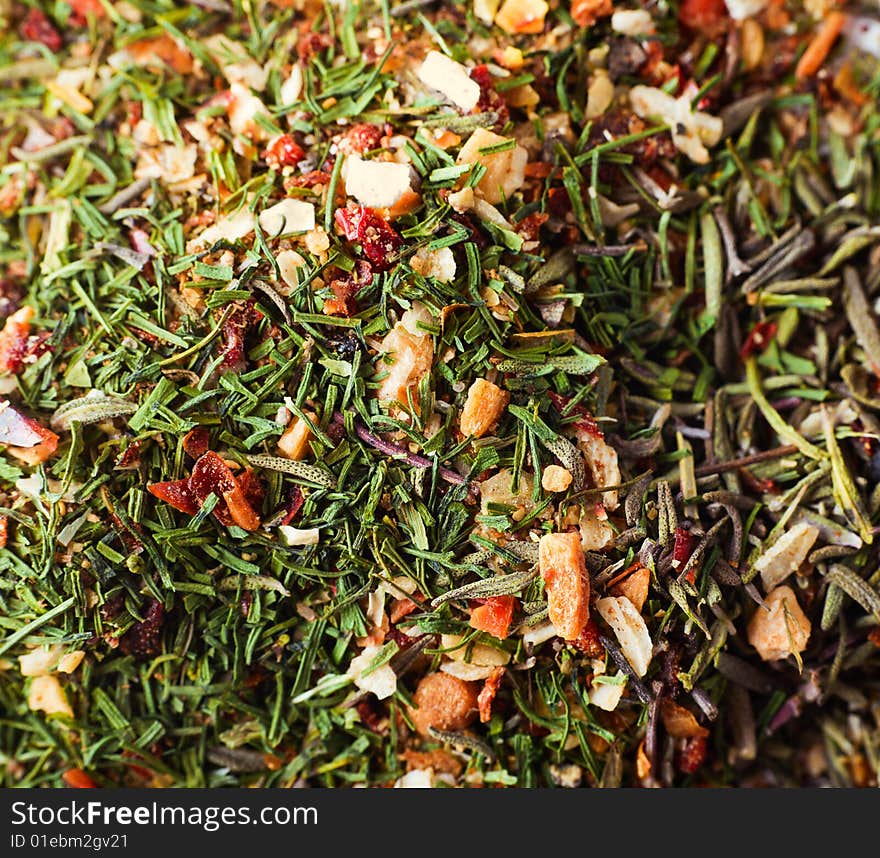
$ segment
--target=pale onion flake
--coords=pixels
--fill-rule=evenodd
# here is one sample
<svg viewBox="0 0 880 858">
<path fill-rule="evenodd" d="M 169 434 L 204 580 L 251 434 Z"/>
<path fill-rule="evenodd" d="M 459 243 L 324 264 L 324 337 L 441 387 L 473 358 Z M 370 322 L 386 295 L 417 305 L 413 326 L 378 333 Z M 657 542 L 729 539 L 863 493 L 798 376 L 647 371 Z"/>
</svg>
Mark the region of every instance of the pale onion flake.
<svg viewBox="0 0 880 858">
<path fill-rule="evenodd" d="M 612 629 L 624 655 L 639 677 L 644 676 L 650 663 L 652 654 L 652 642 L 646 625 L 642 617 L 631 602 L 626 597 L 606 597 L 596 601 L 596 607 L 600 615 Z"/>
<path fill-rule="evenodd" d="M 761 575 L 762 581 L 767 592 L 775 588 L 800 567 L 819 535 L 819 529 L 806 521 L 800 521 L 780 536 L 758 559 L 754 565 Z"/>
<path fill-rule="evenodd" d="M 352 196 L 362 205 L 374 208 L 389 208 L 395 205 L 403 195 L 411 190 L 410 179 L 410 167 L 406 164 L 390 161 L 363 160 L 355 154 L 345 160 L 342 171 L 347 193 Z"/>
<path fill-rule="evenodd" d="M 283 234 L 307 232 L 315 228 L 315 211 L 313 203 L 288 198 L 262 211 L 259 217 L 259 225 L 261 230 L 269 236 L 274 237 Z"/>
<path fill-rule="evenodd" d="M 725 0 L 726 5 L 730 15 L 734 20 L 741 21 L 756 16 L 768 6 L 770 0 Z"/>
<path fill-rule="evenodd" d="M 317 528 L 301 529 L 286 525 L 280 525 L 278 530 L 282 537 L 284 544 L 290 547 L 297 546 L 302 546 L 315 545 L 319 543 L 320 530 Z"/>
<path fill-rule="evenodd" d="M 374 693 L 378 699 L 386 699 L 394 694 L 396 690 L 397 677 L 393 670 L 388 663 L 369 671 L 364 675 L 382 649 L 377 646 L 367 646 L 360 655 L 351 660 L 347 674 L 360 690 Z"/>
<path fill-rule="evenodd" d="M 471 111 L 477 104 L 481 95 L 479 85 L 470 77 L 466 67 L 437 51 L 430 51 L 416 72 L 417 76 L 422 83 L 444 95 L 451 102 L 464 111 Z"/>
<path fill-rule="evenodd" d="M 709 154 L 706 147 L 715 145 L 720 140 L 723 126 L 722 120 L 707 113 L 693 110 L 691 105 L 692 97 L 687 93 L 675 98 L 658 88 L 639 85 L 630 90 L 630 102 L 635 113 L 642 118 L 658 118 L 669 126 L 673 142 L 678 149 L 696 163 L 703 164 L 709 162 Z"/>
</svg>

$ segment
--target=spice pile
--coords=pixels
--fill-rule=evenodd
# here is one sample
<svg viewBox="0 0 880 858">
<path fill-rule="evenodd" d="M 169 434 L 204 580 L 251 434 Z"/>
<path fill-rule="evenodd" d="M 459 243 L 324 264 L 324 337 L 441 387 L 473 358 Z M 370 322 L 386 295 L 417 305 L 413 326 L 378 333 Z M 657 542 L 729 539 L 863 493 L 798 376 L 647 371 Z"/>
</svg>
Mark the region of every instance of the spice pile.
<svg viewBox="0 0 880 858">
<path fill-rule="evenodd" d="M 880 183 L 880 19 L 831 0 L 684 0 L 677 2 L 485 0 L 362 3 L 97 0 L 33 3 L 3 3 L 0 51 L 0 391 L 0 756 L 5 786 L 287 786 L 876 785 L 880 753 L 880 577 L 875 523 L 880 505 Z"/>
</svg>

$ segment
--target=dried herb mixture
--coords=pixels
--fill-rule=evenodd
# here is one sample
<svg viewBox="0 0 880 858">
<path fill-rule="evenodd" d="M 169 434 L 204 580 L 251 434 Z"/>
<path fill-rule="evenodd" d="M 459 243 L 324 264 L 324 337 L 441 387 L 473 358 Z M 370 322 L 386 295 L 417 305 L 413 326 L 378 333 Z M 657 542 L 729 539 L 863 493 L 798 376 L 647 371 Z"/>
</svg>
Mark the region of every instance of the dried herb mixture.
<svg viewBox="0 0 880 858">
<path fill-rule="evenodd" d="M 0 764 L 5 786 L 481 786 L 876 785 L 880 763 L 880 338 L 876 309 L 880 293 L 880 8 L 828 0 L 504 0 L 341 2 L 306 0 L 1 0 L 0 19 Z"/>
</svg>

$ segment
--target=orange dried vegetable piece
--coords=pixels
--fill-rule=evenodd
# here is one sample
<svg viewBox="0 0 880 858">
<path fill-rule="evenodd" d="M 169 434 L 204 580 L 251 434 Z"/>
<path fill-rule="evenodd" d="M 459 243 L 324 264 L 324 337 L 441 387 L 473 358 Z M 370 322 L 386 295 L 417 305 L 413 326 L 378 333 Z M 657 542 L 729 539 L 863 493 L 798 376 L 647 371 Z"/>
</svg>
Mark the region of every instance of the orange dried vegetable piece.
<svg viewBox="0 0 880 858">
<path fill-rule="evenodd" d="M 512 34 L 534 34 L 541 33 L 544 28 L 546 14 L 549 10 L 548 4 L 542 0 L 506 0 L 495 17 L 495 23 L 505 31 Z"/>
<path fill-rule="evenodd" d="M 632 603 L 638 612 L 640 612 L 647 598 L 650 582 L 650 571 L 646 566 L 637 563 L 626 570 L 625 577 L 609 589 L 614 596 L 624 596 Z"/>
<path fill-rule="evenodd" d="M 460 429 L 463 435 L 479 438 L 486 434 L 500 418 L 509 401 L 509 394 L 494 384 L 484 379 L 478 379 L 470 386 L 466 401 L 460 417 Z"/>
<path fill-rule="evenodd" d="M 827 15 L 810 43 L 798 62 L 795 72 L 796 79 L 802 80 L 815 74 L 821 67 L 843 28 L 846 18 L 842 12 L 836 11 L 831 11 Z"/>
<path fill-rule="evenodd" d="M 579 532 L 572 531 L 565 533 L 554 533 L 542 535 L 539 546 L 539 568 L 545 583 L 548 599 L 549 618 L 561 637 L 570 641 L 576 640 L 589 619 L 589 603 L 590 587 Z"/>
<path fill-rule="evenodd" d="M 508 595 L 492 597 L 488 599 L 482 604 L 472 610 L 469 622 L 471 627 L 501 639 L 507 639 L 516 603 L 515 597 Z"/>
<path fill-rule="evenodd" d="M 482 688 L 478 696 L 478 704 L 480 723 L 487 723 L 491 718 L 491 710 L 494 699 L 500 687 L 501 681 L 506 671 L 506 667 L 495 667 L 486 679 Z"/>
<path fill-rule="evenodd" d="M 310 441 L 313 435 L 307 421 L 297 417 L 285 430 L 278 442 L 278 452 L 285 458 L 296 461 L 304 459 L 311 451 Z"/>
<path fill-rule="evenodd" d="M 419 683 L 413 698 L 416 707 L 408 709 L 410 716 L 418 732 L 424 736 L 428 736 L 430 727 L 442 730 L 462 730 L 471 724 L 477 712 L 477 694 L 474 683 L 465 681 L 446 673 L 438 672 L 426 675 Z"/>
</svg>

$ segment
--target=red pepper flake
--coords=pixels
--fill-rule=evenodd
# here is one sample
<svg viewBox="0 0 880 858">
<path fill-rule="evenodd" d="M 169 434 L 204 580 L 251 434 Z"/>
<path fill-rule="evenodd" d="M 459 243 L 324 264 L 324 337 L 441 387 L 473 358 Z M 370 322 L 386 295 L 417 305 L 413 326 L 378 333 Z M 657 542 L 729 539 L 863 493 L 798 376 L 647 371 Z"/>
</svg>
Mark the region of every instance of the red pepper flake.
<svg viewBox="0 0 880 858">
<path fill-rule="evenodd" d="M 136 624 L 123 635 L 119 643 L 119 647 L 125 654 L 134 656 L 138 658 L 146 658 L 158 655 L 161 651 L 161 633 L 165 618 L 165 612 L 163 603 L 151 598 L 144 613 L 144 620 Z"/>
<path fill-rule="evenodd" d="M 208 450 L 195 464 L 188 485 L 195 502 L 201 507 L 211 494 L 217 495 L 226 505 L 216 505 L 212 513 L 226 526 L 236 525 L 247 531 L 256 530 L 260 525 L 260 518 L 254 510 L 243 487 L 235 477 L 229 467 L 217 453 Z M 244 476 L 250 482 L 246 472 Z"/>
<path fill-rule="evenodd" d="M 501 684 L 502 679 L 506 672 L 506 667 L 495 667 L 485 681 L 483 687 L 477 697 L 480 722 L 487 723 L 491 718 L 492 705 Z"/>
<path fill-rule="evenodd" d="M 198 426 L 189 431 L 183 438 L 182 445 L 185 453 L 194 459 L 198 459 L 205 454 L 209 450 L 210 442 L 210 435 L 209 431 L 206 427 Z"/>
<path fill-rule="evenodd" d="M 589 411 L 583 405 L 577 404 L 568 412 L 579 415 L 579 419 L 572 424 L 574 428 L 578 430 L 602 439 L 604 439 L 604 434 Z M 557 411 L 561 414 L 571 400 L 571 398 L 556 393 L 548 390 L 547 394 Z"/>
<path fill-rule="evenodd" d="M 282 134 L 274 139 L 268 146 L 264 153 L 264 159 L 269 167 L 276 170 L 286 166 L 294 167 L 305 158 L 306 152 L 295 140 L 291 134 Z"/>
<path fill-rule="evenodd" d="M 480 86 L 480 96 L 476 108 L 476 112 L 494 112 L 498 114 L 497 124 L 503 125 L 509 117 L 509 110 L 503 98 L 495 89 L 493 78 L 486 64 L 481 64 L 474 67 L 470 73 L 470 77 Z"/>
<path fill-rule="evenodd" d="M 391 266 L 393 257 L 402 244 L 401 236 L 377 213 L 372 209 L 362 206 L 349 205 L 349 207 L 337 209 L 335 213 L 335 221 L 347 239 L 361 244 L 365 255 L 376 269 L 385 270 Z"/>
<path fill-rule="evenodd" d="M 9 520 L 7 516 L 0 516 L 0 549 L 5 548 L 8 540 Z"/>
<path fill-rule="evenodd" d="M 252 328 L 264 317 L 255 307 L 252 301 L 237 305 L 223 325 L 221 351 L 223 358 L 221 366 L 222 370 L 243 371 L 247 364 L 245 349 L 245 341 Z"/>
<path fill-rule="evenodd" d="M 695 538 L 691 532 L 691 528 L 689 522 L 685 522 L 676 528 L 674 536 L 672 567 L 676 569 L 682 568 L 690 558 L 693 552 Z M 689 583 L 693 583 L 695 576 L 695 570 L 691 569 L 687 577 Z"/>
<path fill-rule="evenodd" d="M 313 56 L 328 48 L 331 44 L 330 38 L 324 34 L 312 32 L 305 32 L 298 41 L 296 49 L 299 59 L 303 61 L 308 61 Z"/>
<path fill-rule="evenodd" d="M 756 324 L 746 338 L 740 350 L 740 356 L 743 362 L 753 355 L 764 351 L 776 335 L 778 328 L 778 324 L 774 321 L 765 321 Z"/>
<path fill-rule="evenodd" d="M 683 774 L 693 774 L 703 765 L 706 759 L 708 748 L 706 736 L 695 736 L 685 740 L 684 744 L 677 756 L 677 768 Z"/>
<path fill-rule="evenodd" d="M 175 509 L 190 515 L 194 515 L 199 511 L 199 506 L 190 489 L 188 479 L 169 481 L 148 484 L 147 489 L 153 496 L 169 504 Z"/>
<path fill-rule="evenodd" d="M 355 708 L 365 726 L 374 733 L 379 733 L 381 728 L 384 716 L 380 708 L 380 703 L 371 696 L 367 696 L 357 702 Z"/>
<path fill-rule="evenodd" d="M 353 316 L 357 311 L 356 295 L 359 291 L 372 283 L 373 273 L 371 264 L 365 260 L 358 260 L 353 272 L 340 272 L 339 276 L 333 278 L 330 283 L 330 288 L 334 295 L 334 299 L 328 299 L 324 305 L 324 312 L 329 315 Z"/>
<path fill-rule="evenodd" d="M 593 619 L 588 619 L 579 635 L 572 643 L 580 651 L 589 658 L 600 658 L 604 656 L 605 650 L 600 638 L 600 631 L 598 626 Z"/>
<path fill-rule="evenodd" d="M 62 780 L 67 787 L 72 788 L 96 788 L 97 784 L 85 771 L 79 768 L 74 768 L 66 771 L 62 774 Z"/>
<path fill-rule="evenodd" d="M 339 148 L 346 154 L 361 154 L 379 148 L 384 133 L 383 129 L 373 123 L 357 123 L 347 130 L 340 142 Z"/>
<path fill-rule="evenodd" d="M 295 519 L 303 505 L 305 500 L 303 493 L 299 487 L 295 486 L 292 491 L 287 504 L 287 510 L 284 517 L 279 523 L 279 525 L 289 525 Z"/>
<path fill-rule="evenodd" d="M 549 219 L 549 215 L 545 213 L 538 213 L 536 212 L 524 218 L 516 227 L 518 233 L 527 241 L 537 241 L 540 236 L 540 227 Z"/>
<path fill-rule="evenodd" d="M 55 52 L 59 51 L 63 43 L 62 37 L 57 30 L 42 11 L 36 8 L 31 8 L 19 28 L 19 33 L 24 40 L 37 42 L 46 46 L 50 51 Z"/>
</svg>

